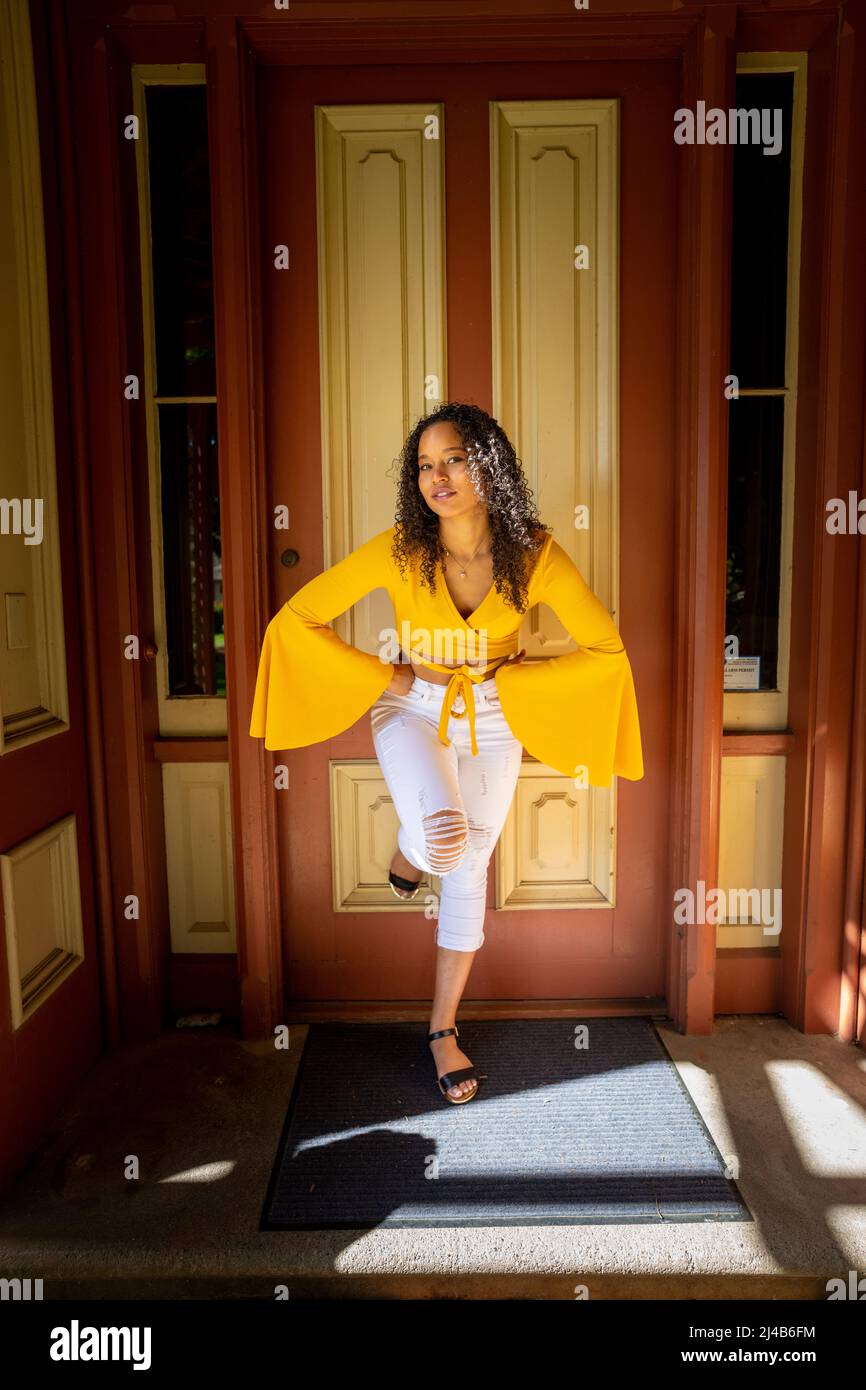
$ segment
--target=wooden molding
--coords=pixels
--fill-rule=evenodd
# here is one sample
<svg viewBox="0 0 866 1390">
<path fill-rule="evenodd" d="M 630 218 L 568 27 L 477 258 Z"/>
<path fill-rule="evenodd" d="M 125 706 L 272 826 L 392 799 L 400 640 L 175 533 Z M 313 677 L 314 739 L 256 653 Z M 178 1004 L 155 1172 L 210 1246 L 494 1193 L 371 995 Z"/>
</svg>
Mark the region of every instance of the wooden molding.
<svg viewBox="0 0 866 1390">
<path fill-rule="evenodd" d="M 227 762 L 229 758 L 229 747 L 227 739 L 212 739 L 203 737 L 178 739 L 174 738 L 158 739 L 153 742 L 154 756 L 158 762 L 166 764 L 192 762 Z"/>
</svg>

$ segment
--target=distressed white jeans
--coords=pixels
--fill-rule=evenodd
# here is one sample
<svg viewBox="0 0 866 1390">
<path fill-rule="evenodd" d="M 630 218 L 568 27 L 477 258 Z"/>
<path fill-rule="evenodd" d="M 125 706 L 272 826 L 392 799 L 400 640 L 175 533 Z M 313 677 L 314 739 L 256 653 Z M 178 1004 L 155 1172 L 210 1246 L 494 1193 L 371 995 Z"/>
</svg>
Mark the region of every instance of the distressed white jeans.
<svg viewBox="0 0 866 1390">
<path fill-rule="evenodd" d="M 475 951 L 483 944 L 488 864 L 504 824 L 516 787 L 523 749 L 504 718 L 494 676 L 474 686 L 476 755 L 472 755 L 468 719 L 450 715 L 447 732 L 451 746 L 444 745 L 437 734 L 445 687 L 417 677 L 407 695 L 383 694 L 370 710 L 374 747 L 399 820 L 398 845 L 402 854 L 420 870 L 442 877 L 436 945 L 460 951 Z"/>
</svg>

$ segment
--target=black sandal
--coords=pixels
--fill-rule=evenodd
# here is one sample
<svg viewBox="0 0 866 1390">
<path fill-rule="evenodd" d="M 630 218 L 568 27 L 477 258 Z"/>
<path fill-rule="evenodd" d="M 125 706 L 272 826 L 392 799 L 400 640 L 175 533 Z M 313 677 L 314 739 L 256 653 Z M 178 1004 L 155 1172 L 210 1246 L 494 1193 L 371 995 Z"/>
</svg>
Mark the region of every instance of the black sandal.
<svg viewBox="0 0 866 1390">
<path fill-rule="evenodd" d="M 420 888 L 421 884 L 420 880 L 413 882 L 395 874 L 389 870 L 389 883 L 395 896 L 402 901 L 409 901 L 416 896 Z M 396 891 L 398 888 L 403 890 L 408 895 L 404 897 L 403 894 Z"/>
<path fill-rule="evenodd" d="M 441 1092 L 450 1103 L 457 1104 L 467 1103 L 478 1094 L 478 1073 L 473 1065 L 444 1074 L 437 1079 Z M 467 1094 L 454 1098 L 447 1094 L 448 1090 L 463 1081 L 475 1079 L 475 1088 Z M 457 1026 L 428 1034 L 427 1043 L 442 1037 L 452 1035 L 459 1036 Z"/>
</svg>

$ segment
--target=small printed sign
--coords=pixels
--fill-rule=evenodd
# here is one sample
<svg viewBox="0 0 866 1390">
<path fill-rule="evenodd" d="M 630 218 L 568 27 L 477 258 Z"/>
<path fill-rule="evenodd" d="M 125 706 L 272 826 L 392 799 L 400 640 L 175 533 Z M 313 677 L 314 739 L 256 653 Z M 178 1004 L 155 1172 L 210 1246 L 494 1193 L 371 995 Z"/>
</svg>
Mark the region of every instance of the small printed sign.
<svg viewBox="0 0 866 1390">
<path fill-rule="evenodd" d="M 746 657 L 742 656 L 726 660 L 724 664 L 724 690 L 760 690 L 760 656 Z"/>
</svg>

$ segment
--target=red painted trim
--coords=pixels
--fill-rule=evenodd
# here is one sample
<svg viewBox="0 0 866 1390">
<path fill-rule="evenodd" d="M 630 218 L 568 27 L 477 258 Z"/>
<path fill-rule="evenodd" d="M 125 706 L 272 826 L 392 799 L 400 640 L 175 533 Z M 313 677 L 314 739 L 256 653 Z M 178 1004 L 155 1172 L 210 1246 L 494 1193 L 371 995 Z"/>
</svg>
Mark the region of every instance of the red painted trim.
<svg viewBox="0 0 866 1390">
<path fill-rule="evenodd" d="M 677 375 L 680 422 L 676 464 L 678 509 L 673 523 L 676 575 L 674 748 L 672 776 L 671 895 L 679 888 L 717 882 L 723 693 L 721 670 L 724 634 L 727 474 L 727 420 L 722 381 L 728 354 L 730 302 L 730 231 L 732 151 L 701 145 L 682 146 L 682 180 L 680 184 L 678 282 L 681 289 Z M 714 1019 L 715 928 L 712 924 L 676 925 L 671 905 L 668 995 L 672 1018 L 680 1032 L 711 1033 Z M 731 107 L 734 95 L 736 6 L 717 6 L 710 12 L 684 54 L 682 105 L 693 108 L 700 97 L 710 106 Z"/>
<path fill-rule="evenodd" d="M 153 749 L 154 755 L 158 762 L 163 763 L 229 762 L 229 741 L 224 738 L 161 738 L 154 741 Z"/>
<path fill-rule="evenodd" d="M 723 758 L 745 756 L 784 756 L 791 752 L 795 745 L 795 735 L 791 732 L 776 732 L 769 731 L 753 733 L 725 733 L 722 737 L 722 754 Z"/>
<path fill-rule="evenodd" d="M 35 45 L 43 31 L 47 41 L 45 58 L 54 93 L 54 130 L 58 194 L 68 339 L 66 362 L 70 428 L 69 449 L 77 470 L 83 475 L 82 461 L 87 457 L 87 436 L 84 338 L 84 318 L 80 240 L 74 146 L 74 112 L 67 55 L 69 42 L 65 12 L 44 2 L 39 16 L 33 6 L 30 16 Z M 89 792 L 91 809 L 104 1045 L 111 1051 L 121 1043 L 116 947 L 111 894 L 111 840 L 106 785 L 107 773 L 102 733 L 103 713 L 100 685 L 98 635 L 93 622 L 85 619 L 81 626 Z M 84 613 L 91 616 L 96 610 L 97 580 L 92 508 L 85 486 L 76 489 L 76 521 L 78 526 L 80 591 Z"/>
<path fill-rule="evenodd" d="M 230 17 L 207 20 L 208 117 L 212 180 L 214 292 L 220 449 L 220 476 L 228 705 L 228 731 L 242 1027 L 245 1037 L 269 1035 L 284 1017 L 281 917 L 273 767 L 277 758 L 248 734 L 261 638 L 274 609 L 268 586 L 268 568 L 273 540 L 265 467 L 263 382 L 265 376 L 260 337 L 261 306 L 255 70 L 246 42 Z"/>
</svg>

